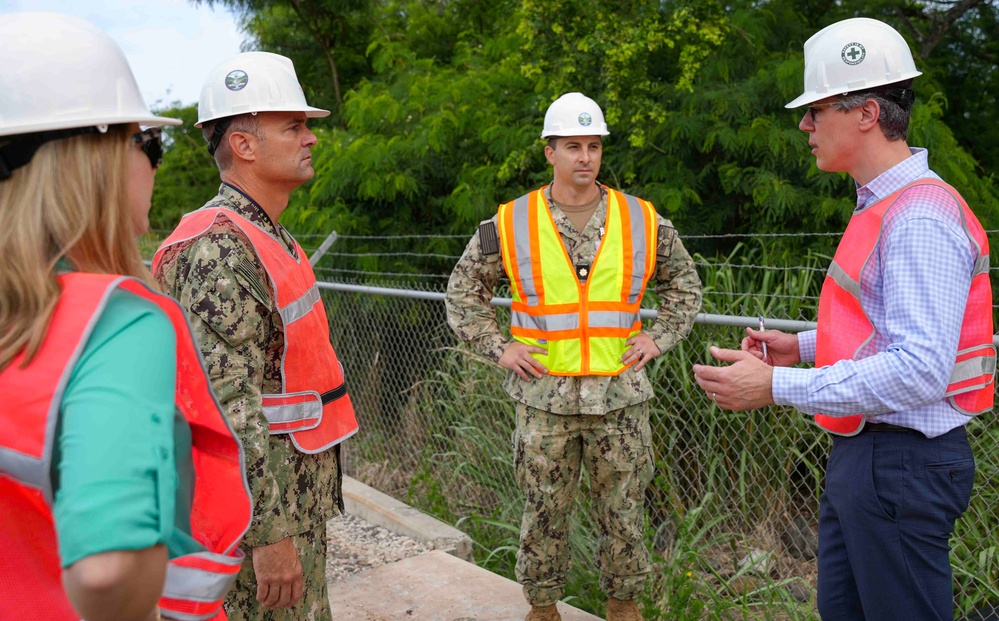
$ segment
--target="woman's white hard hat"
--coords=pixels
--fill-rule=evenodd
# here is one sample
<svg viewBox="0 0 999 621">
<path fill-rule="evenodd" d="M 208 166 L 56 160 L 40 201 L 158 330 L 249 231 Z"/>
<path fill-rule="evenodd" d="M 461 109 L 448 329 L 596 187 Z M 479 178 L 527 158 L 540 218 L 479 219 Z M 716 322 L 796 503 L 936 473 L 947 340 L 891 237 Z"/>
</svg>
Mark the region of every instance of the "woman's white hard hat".
<svg viewBox="0 0 999 621">
<path fill-rule="evenodd" d="M 121 49 L 107 34 L 89 22 L 75 17 L 54 13 L 10 13 L 0 17 L 0 137 L 77 128 L 96 127 L 102 132 L 111 124 L 136 123 L 143 125 L 180 125 L 181 120 L 155 115 L 147 108 L 130 67 Z"/>
</svg>

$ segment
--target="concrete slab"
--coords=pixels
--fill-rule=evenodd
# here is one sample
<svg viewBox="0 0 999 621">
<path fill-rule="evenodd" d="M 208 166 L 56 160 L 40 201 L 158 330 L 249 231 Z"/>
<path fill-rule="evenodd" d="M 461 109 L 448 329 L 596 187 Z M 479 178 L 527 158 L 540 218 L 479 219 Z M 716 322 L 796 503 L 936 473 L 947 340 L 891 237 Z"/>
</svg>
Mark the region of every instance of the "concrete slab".
<svg viewBox="0 0 999 621">
<path fill-rule="evenodd" d="M 436 550 L 360 573 L 329 585 L 332 618 L 357 621 L 522 621 L 529 610 L 517 583 L 441 551 Z M 599 617 L 559 602 L 558 609 L 564 621 L 599 621 Z"/>
<path fill-rule="evenodd" d="M 472 561 L 472 543 L 467 534 L 402 502 L 348 476 L 343 476 L 343 494 L 346 513 L 358 516 L 370 523 L 395 533 L 407 536 L 434 550 L 442 550 L 465 561 Z"/>
</svg>

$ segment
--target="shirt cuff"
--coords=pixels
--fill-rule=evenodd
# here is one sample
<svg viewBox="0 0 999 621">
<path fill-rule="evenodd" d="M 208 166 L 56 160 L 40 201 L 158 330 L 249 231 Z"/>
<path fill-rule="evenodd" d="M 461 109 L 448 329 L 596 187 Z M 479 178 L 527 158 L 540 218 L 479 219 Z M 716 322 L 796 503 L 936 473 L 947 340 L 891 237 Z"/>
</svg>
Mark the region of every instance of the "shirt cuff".
<svg viewBox="0 0 999 621">
<path fill-rule="evenodd" d="M 474 350 L 484 357 L 495 363 L 499 361 L 509 344 L 500 334 L 490 334 L 470 342 Z"/>
<path fill-rule="evenodd" d="M 792 406 L 807 413 L 808 388 L 809 376 L 812 369 L 807 369 L 787 367 L 774 367 L 771 388 L 775 405 Z"/>
<path fill-rule="evenodd" d="M 249 529 L 243 541 L 244 545 L 251 547 L 259 547 L 276 543 L 288 537 L 298 533 L 292 533 L 284 517 L 276 518 L 269 516 L 260 516 L 254 515 Z"/>
<path fill-rule="evenodd" d="M 810 363 L 814 363 L 815 359 L 816 343 L 817 330 L 809 330 L 798 333 L 798 343 L 799 357 L 801 362 Z"/>
<path fill-rule="evenodd" d="M 666 353 L 672 344 L 672 339 L 667 337 L 668 331 L 658 324 L 654 324 L 647 329 L 642 331 L 650 337 L 660 351 L 661 354 Z"/>
</svg>

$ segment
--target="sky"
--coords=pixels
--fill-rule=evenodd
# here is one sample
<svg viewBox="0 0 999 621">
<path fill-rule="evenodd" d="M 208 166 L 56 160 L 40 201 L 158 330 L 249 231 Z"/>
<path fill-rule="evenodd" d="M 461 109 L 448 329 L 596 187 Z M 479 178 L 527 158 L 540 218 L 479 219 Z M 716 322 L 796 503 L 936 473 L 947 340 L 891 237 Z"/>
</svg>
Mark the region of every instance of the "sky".
<svg viewBox="0 0 999 621">
<path fill-rule="evenodd" d="M 213 66 L 239 52 L 244 35 L 239 32 L 235 17 L 223 7 L 196 6 L 188 0 L 0 0 L 0 14 L 23 11 L 48 11 L 68 14 L 88 20 L 107 32 L 126 54 L 146 102 L 152 108 L 164 108 L 176 101 L 186 104 L 197 103 L 202 81 Z"/>
</svg>

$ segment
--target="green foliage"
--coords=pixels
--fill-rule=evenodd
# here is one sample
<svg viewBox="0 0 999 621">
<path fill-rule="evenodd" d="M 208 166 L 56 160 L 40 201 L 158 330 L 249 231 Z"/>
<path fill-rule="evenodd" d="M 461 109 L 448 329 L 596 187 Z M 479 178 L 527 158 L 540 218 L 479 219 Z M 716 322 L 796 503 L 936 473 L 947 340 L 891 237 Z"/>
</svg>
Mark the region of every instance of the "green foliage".
<svg viewBox="0 0 999 621">
<path fill-rule="evenodd" d="M 239 16 L 241 27 L 250 39 L 244 43 L 244 49 L 269 51 L 287 56 L 293 60 L 300 81 L 311 105 L 330 109 L 334 112 L 333 122 L 337 122 L 345 91 L 371 72 L 364 51 L 377 23 L 373 16 L 379 3 L 369 0 L 191 0 L 197 4 L 220 5 L 227 7 Z"/>
<path fill-rule="evenodd" d="M 975 500 L 958 523 L 951 541 L 954 571 L 955 591 L 963 595 L 957 599 L 957 609 L 965 616 L 980 607 L 983 599 L 993 602 L 999 602 L 999 548 L 996 544 L 995 530 L 999 524 L 999 489 L 993 484 L 999 477 L 999 468 L 993 459 L 999 442 L 999 431 L 991 421 L 977 418 L 967 425 L 969 437 L 976 458 Z M 975 593 L 976 597 L 967 597 L 966 593 Z"/>
<path fill-rule="evenodd" d="M 911 143 L 930 147 L 931 165 L 964 194 L 987 228 L 999 228 L 999 193 L 994 174 L 997 39 L 990 37 L 999 9 L 995 4 L 833 0 L 704 1 L 612 0 L 377 0 L 197 0 L 228 6 L 239 14 L 251 46 L 291 55 L 311 101 L 334 109 L 332 119 L 317 121 L 316 180 L 295 196 L 285 220 L 297 232 L 375 235 L 470 233 L 478 221 L 492 215 L 497 205 L 547 181 L 551 176 L 537 136 L 546 106 L 564 91 L 581 90 L 602 104 L 612 133 L 605 141 L 602 181 L 650 200 L 687 235 L 729 232 L 816 233 L 842 230 L 852 211 L 853 182 L 845 175 L 818 171 L 798 124 L 800 113 L 782 107 L 802 89 L 802 44 L 812 33 L 834 21 L 859 14 L 885 19 L 909 37 L 925 75 L 916 82 L 918 98 L 912 121 Z M 367 260 L 350 268 L 402 272 L 440 267 L 384 258 Z M 789 236 L 778 242 L 791 251 L 829 252 L 821 237 Z M 714 238 L 692 249 L 708 256 L 733 250 L 726 238 Z M 434 242 L 433 254 L 456 255 L 464 242 Z M 399 251 L 375 239 L 366 250 Z"/>
<path fill-rule="evenodd" d="M 602 104 L 613 134 L 606 139 L 601 179 L 650 200 L 686 234 L 737 232 L 813 233 L 842 230 L 852 211 L 853 184 L 847 176 L 818 172 L 797 123 L 801 115 L 782 106 L 800 92 L 802 69 L 801 43 L 823 24 L 850 14 L 851 8 L 828 2 L 813 2 L 805 13 L 791 1 L 729 3 L 586 0 L 500 2 L 485 8 L 470 0 L 442 3 L 398 0 L 382 6 L 380 31 L 374 32 L 366 52 L 374 72 L 345 96 L 343 127 L 331 130 L 316 154 L 318 176 L 296 225 L 313 232 L 321 226 L 346 233 L 386 235 L 403 232 L 467 233 L 499 204 L 547 181 L 550 173 L 537 137 L 546 105 L 563 92 L 581 89 Z M 930 146 L 933 166 L 966 194 L 987 227 L 999 226 L 999 191 L 954 137 L 936 81 L 926 80 L 912 122 L 913 143 Z M 821 237 L 787 237 L 778 242 L 789 250 L 829 252 Z M 707 255 L 732 251 L 723 238 L 693 248 Z M 433 251 L 457 255 L 460 243 Z"/>
<path fill-rule="evenodd" d="M 194 127 L 197 117 L 197 105 L 182 107 L 177 103 L 170 109 L 158 111 L 160 115 L 183 120 L 183 125 L 164 127 L 165 153 L 162 165 L 157 171 L 150 214 L 151 229 L 171 231 L 178 223 L 182 215 L 200 207 L 216 194 L 220 182 L 218 170 L 212 157 L 208 153 L 200 129 Z"/>
<path fill-rule="evenodd" d="M 815 616 L 811 602 L 803 604 L 794 601 L 783 587 L 799 580 L 795 578 L 775 581 L 755 570 L 754 563 L 747 563 L 728 572 L 719 570 L 720 563 L 716 560 L 719 550 L 737 550 L 741 548 L 742 536 L 722 530 L 726 515 L 709 516 L 712 497 L 709 493 L 703 499 L 704 503 L 684 513 L 678 520 L 669 547 L 653 556 L 653 573 L 656 577 L 643 598 L 646 602 L 646 614 L 649 618 L 687 621 L 745 619 L 811 619 Z"/>
<path fill-rule="evenodd" d="M 709 344 L 735 345 L 743 335 L 742 329 L 699 324 L 685 341 L 646 367 L 655 393 L 650 403 L 656 474 L 646 494 L 648 547 L 658 553 L 644 598 L 647 619 L 815 619 L 814 601 L 808 599 L 814 586 L 815 562 L 792 555 L 782 537 L 796 518 L 814 524 L 830 439 L 806 417 L 784 406 L 743 413 L 721 412 L 698 388 L 691 374 L 692 364 L 709 360 Z M 346 369 L 364 432 L 350 446 L 349 464 L 357 477 L 465 530 L 474 541 L 476 562 L 492 571 L 513 578 L 523 499 L 515 483 L 511 435 L 515 426 L 514 405 L 502 387 L 503 371 L 462 347 L 454 347 L 437 302 L 398 303 L 398 298 L 337 294 L 329 306 L 333 339 Z M 765 314 L 772 319 L 814 319 L 821 272 L 829 257 L 813 252 L 806 260 L 769 239 L 737 246 L 719 259 L 696 258 L 709 303 L 705 312 L 743 316 Z M 958 607 L 967 612 L 996 597 L 999 557 L 993 536 L 999 524 L 993 480 L 999 475 L 994 464 L 980 458 L 975 496 L 952 541 Z M 604 609 L 594 557 L 596 528 L 590 520 L 585 477 L 571 524 L 572 569 L 565 592 L 573 604 L 598 614 Z M 968 425 L 975 455 L 995 455 L 999 434 L 986 418 Z M 769 557 L 769 571 L 754 573 L 738 560 L 761 551 Z M 509 325 L 508 310 L 499 308 L 499 325 Z M 814 245 L 836 243 L 823 236 Z M 770 269 L 745 269 L 752 264 Z"/>
</svg>

